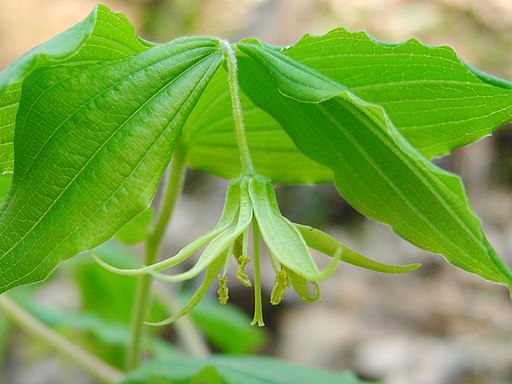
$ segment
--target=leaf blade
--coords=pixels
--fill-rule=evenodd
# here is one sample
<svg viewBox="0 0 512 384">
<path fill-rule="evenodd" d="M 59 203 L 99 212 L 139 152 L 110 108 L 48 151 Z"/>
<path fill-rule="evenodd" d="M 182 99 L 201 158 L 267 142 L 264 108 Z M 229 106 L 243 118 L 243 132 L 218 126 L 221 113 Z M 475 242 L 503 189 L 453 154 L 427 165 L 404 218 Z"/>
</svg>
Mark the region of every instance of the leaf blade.
<svg viewBox="0 0 512 384">
<path fill-rule="evenodd" d="M 103 5 L 98 5 L 87 18 L 71 28 L 34 48 L 22 56 L 0 73 L 0 173 L 13 173 L 14 156 L 13 145 L 16 115 L 20 99 L 23 80 L 32 71 L 43 66 L 54 65 L 58 63 L 92 63 L 100 61 L 119 59 L 145 51 L 153 45 L 138 38 L 130 22 L 120 13 L 113 12 Z"/>
<path fill-rule="evenodd" d="M 196 372 L 208 366 L 212 366 L 216 368 L 226 383 L 258 384 L 262 383 L 275 384 L 307 384 L 317 382 L 328 384 L 364 384 L 350 373 L 338 373 L 312 368 L 303 367 L 269 358 L 257 357 L 241 357 L 218 355 L 206 359 L 198 360 L 186 357 L 174 359 L 170 361 L 158 360 L 150 361 L 123 380 L 122 384 L 139 384 L 146 383 L 152 379 L 164 382 L 189 383 Z"/>
<path fill-rule="evenodd" d="M 414 39 L 398 44 L 381 43 L 362 32 L 349 32 L 340 27 L 322 36 L 306 35 L 296 44 L 282 53 L 314 69 L 349 88 L 358 96 L 367 101 L 383 106 L 390 118 L 403 136 L 426 157 L 440 156 L 459 146 L 468 144 L 491 133 L 512 120 L 512 83 L 502 79 L 495 78 L 476 70 L 463 62 L 450 47 L 430 47 Z"/>
<path fill-rule="evenodd" d="M 367 103 L 341 88 L 337 96 L 333 93 L 331 99 L 319 98 L 315 104 L 310 97 L 305 102 L 299 101 L 304 88 L 293 89 L 293 81 L 279 79 L 283 72 L 285 77 L 294 72 L 287 70 L 290 65 L 301 68 L 301 64 L 258 45 L 238 45 L 245 55 L 239 56 L 241 85 L 256 104 L 263 108 L 278 120 L 304 153 L 331 168 L 335 174 L 335 184 L 342 195 L 355 207 L 367 216 L 391 226 L 396 233 L 421 248 L 444 255 L 449 262 L 492 281 L 512 285 L 512 273 L 496 254 L 485 237 L 478 218 L 470 206 L 459 178 L 438 168 L 422 156 L 399 134 L 380 107 Z M 301 77 L 308 77 L 312 70 L 305 67 Z M 311 82 L 322 82 L 321 78 L 316 73 Z M 325 79 L 327 89 L 332 88 L 332 80 Z M 245 72 L 257 78 L 257 82 Z"/>
<path fill-rule="evenodd" d="M 181 129 L 197 99 L 220 64 L 221 58 L 215 40 L 208 38 L 188 38 L 174 41 L 122 60 L 108 61 L 92 65 L 60 66 L 37 69 L 25 80 L 23 96 L 18 113 L 15 141 L 16 155 L 13 183 L 0 218 L 1 237 L 0 248 L 0 292 L 14 286 L 43 279 L 59 261 L 95 246 L 110 238 L 128 221 L 148 206 L 161 176 L 168 163 Z M 61 100 L 66 100 L 59 109 L 50 108 Z"/>
</svg>

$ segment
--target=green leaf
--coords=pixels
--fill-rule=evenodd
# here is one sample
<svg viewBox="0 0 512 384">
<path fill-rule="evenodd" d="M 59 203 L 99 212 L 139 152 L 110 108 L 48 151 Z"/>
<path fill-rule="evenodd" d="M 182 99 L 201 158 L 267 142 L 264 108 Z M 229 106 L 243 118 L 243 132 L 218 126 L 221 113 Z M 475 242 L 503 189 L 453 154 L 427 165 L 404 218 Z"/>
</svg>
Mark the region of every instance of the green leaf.
<svg viewBox="0 0 512 384">
<path fill-rule="evenodd" d="M 381 105 L 402 135 L 425 156 L 430 157 L 446 154 L 452 149 L 472 142 L 492 132 L 512 120 L 512 83 L 484 74 L 463 63 L 450 47 L 432 47 L 424 45 L 413 39 L 401 44 L 382 43 L 371 38 L 363 32 L 352 33 L 340 28 L 318 37 L 307 35 L 289 49 L 283 50 L 284 54 L 316 70 L 348 88 L 356 95 L 368 102 Z"/>
<path fill-rule="evenodd" d="M 152 222 L 153 216 L 153 212 L 152 208 L 148 207 L 130 221 L 116 234 L 116 238 L 122 242 L 128 244 L 135 244 L 141 242 L 145 240 L 149 232 L 149 228 Z"/>
<path fill-rule="evenodd" d="M 15 139 L 15 167 L 12 186 L 3 206 L 3 214 L 0 218 L 0 293 L 15 286 L 41 280 L 52 270 L 59 261 L 96 246 L 109 239 L 124 225 L 148 206 L 169 160 L 184 123 L 202 92 L 219 66 L 221 59 L 216 40 L 209 38 L 183 38 L 148 50 L 135 56 L 93 64 L 68 66 L 62 65 L 40 68 L 32 72 L 24 81 L 24 89 L 18 112 Z"/>
<path fill-rule="evenodd" d="M 220 374 L 216 368 L 211 366 L 207 366 L 203 368 L 194 376 L 189 383 L 193 384 L 224 384 L 225 382 L 220 375 Z"/>
<path fill-rule="evenodd" d="M 78 64 L 83 63 L 92 63 L 105 60 L 112 60 L 124 58 L 144 51 L 155 44 L 144 41 L 137 37 L 130 22 L 120 13 L 113 12 L 103 5 L 98 5 L 88 17 L 68 30 L 29 51 L 0 73 L 0 173 L 12 172 L 14 159 L 13 144 L 15 120 L 20 98 L 23 79 L 34 69 L 47 65 L 54 65 L 58 63 Z"/>
<path fill-rule="evenodd" d="M 199 100 L 184 129 L 182 142 L 187 149 L 187 162 L 190 167 L 212 173 L 225 178 L 235 178 L 241 173 L 240 158 L 233 125 L 232 108 L 226 75 L 225 71 L 218 71 Z M 326 167 L 310 159 L 302 154 L 278 123 L 270 116 L 253 104 L 242 92 L 241 98 L 247 137 L 252 159 L 257 172 L 265 175 L 276 182 L 287 183 L 309 183 L 332 182 L 332 172 Z"/>
<path fill-rule="evenodd" d="M 313 368 L 307 368 L 273 359 L 260 357 L 234 357 L 218 355 L 202 360 L 197 360 L 185 357 L 171 360 L 150 361 L 128 376 L 121 384 L 149 384 L 164 383 L 168 384 L 181 383 L 193 383 L 192 379 L 198 372 L 208 367 L 215 368 L 224 383 L 235 384 L 241 383 L 246 384 L 314 384 L 318 383 L 327 384 L 363 384 L 363 382 L 357 379 L 350 373 L 335 373 Z M 218 377 L 216 373 L 214 382 L 218 382 Z"/>
<path fill-rule="evenodd" d="M 141 52 L 155 45 L 137 37 L 131 24 L 122 13 L 114 12 L 103 5 L 97 5 L 89 16 L 79 23 L 48 41 L 34 48 L 23 55 L 0 73 L 0 90 L 4 89 L 7 85 L 19 82 L 29 73 L 36 68 L 50 64 L 61 62 L 80 62 L 118 59 Z"/>
<path fill-rule="evenodd" d="M 12 180 L 12 175 L 10 174 L 0 174 L 0 200 L 1 202 L 6 195 L 11 184 Z"/>
<path fill-rule="evenodd" d="M 14 168 L 14 161 L 13 140 L 16 115 L 21 94 L 21 87 L 20 82 L 7 87 L 2 91 L 0 91 L 0 174 L 12 173 Z"/>
<path fill-rule="evenodd" d="M 421 248 L 444 255 L 449 262 L 492 281 L 512 285 L 512 274 L 505 264 L 500 260 L 483 234 L 480 222 L 470 206 L 459 178 L 438 168 L 426 159 L 407 142 L 394 127 L 382 108 L 365 102 L 340 87 L 337 95 L 333 81 L 288 57 L 267 48 L 253 44 L 239 44 L 238 48 L 244 53 L 239 56 L 241 86 L 253 101 L 276 119 L 305 154 L 331 168 L 335 174 L 335 183 L 341 194 L 356 208 L 368 217 L 389 224 L 396 233 Z M 326 90 L 334 90 L 330 99 L 323 95 L 315 101 L 313 96 L 318 95 L 323 82 Z M 312 84 L 313 93 L 309 95 L 306 87 L 294 87 L 294 79 L 303 83 Z"/>
</svg>

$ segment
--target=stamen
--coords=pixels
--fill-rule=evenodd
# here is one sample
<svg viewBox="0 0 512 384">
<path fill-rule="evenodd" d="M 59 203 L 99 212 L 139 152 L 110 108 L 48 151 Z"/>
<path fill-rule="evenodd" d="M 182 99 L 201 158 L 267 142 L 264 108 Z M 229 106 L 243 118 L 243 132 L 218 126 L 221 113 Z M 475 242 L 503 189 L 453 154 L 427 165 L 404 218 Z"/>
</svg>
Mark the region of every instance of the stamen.
<svg viewBox="0 0 512 384">
<path fill-rule="evenodd" d="M 274 287 L 271 293 L 270 303 L 273 305 L 278 305 L 283 299 L 286 288 L 290 286 L 291 282 L 285 270 L 281 268 L 281 270 L 277 272 Z"/>
<path fill-rule="evenodd" d="M 236 276 L 237 281 L 239 282 L 246 287 L 251 287 L 252 283 L 250 279 L 247 274 L 244 273 L 244 269 L 247 264 L 249 263 L 250 259 L 248 256 L 242 255 L 236 259 L 239 265 L 238 268 Z"/>
<path fill-rule="evenodd" d="M 220 275 L 218 275 L 219 288 L 217 291 L 220 304 L 225 305 L 227 304 L 229 297 L 229 289 L 227 283 L 227 276 L 224 274 Z"/>
</svg>

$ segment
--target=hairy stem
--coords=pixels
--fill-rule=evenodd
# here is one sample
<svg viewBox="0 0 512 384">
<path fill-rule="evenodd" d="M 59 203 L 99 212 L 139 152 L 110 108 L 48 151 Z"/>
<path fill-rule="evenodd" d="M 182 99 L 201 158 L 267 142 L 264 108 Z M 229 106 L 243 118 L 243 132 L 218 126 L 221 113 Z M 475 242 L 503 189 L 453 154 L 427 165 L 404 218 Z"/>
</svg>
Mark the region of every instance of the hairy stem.
<svg viewBox="0 0 512 384">
<path fill-rule="evenodd" d="M 224 58 L 226 60 L 228 72 L 228 80 L 232 105 L 232 111 L 237 141 L 239 147 L 241 164 L 243 173 L 253 173 L 254 169 L 251 158 L 246 136 L 245 127 L 243 119 L 243 113 L 239 95 L 239 91 L 237 61 L 235 54 L 230 43 L 222 39 L 220 42 Z"/>
<path fill-rule="evenodd" d="M 149 265 L 156 262 L 168 223 L 173 211 L 177 197 L 181 191 L 185 167 L 185 154 L 179 144 L 175 148 L 171 165 L 171 171 L 168 177 L 167 183 L 158 216 L 151 231 L 146 240 L 144 264 Z M 141 359 L 143 339 L 143 331 L 144 323 L 150 306 L 152 276 L 149 274 L 139 276 L 136 291 L 135 299 L 131 321 L 131 341 L 128 348 L 127 355 L 126 366 L 129 370 L 135 368 L 139 363 Z"/>
<path fill-rule="evenodd" d="M 100 381 L 106 383 L 117 383 L 123 379 L 123 373 L 94 356 L 63 337 L 52 329 L 34 317 L 28 312 L 5 295 L 0 295 L 0 312 L 4 314 L 20 327 L 29 333 L 41 339 L 66 357 L 70 359 Z"/>
</svg>

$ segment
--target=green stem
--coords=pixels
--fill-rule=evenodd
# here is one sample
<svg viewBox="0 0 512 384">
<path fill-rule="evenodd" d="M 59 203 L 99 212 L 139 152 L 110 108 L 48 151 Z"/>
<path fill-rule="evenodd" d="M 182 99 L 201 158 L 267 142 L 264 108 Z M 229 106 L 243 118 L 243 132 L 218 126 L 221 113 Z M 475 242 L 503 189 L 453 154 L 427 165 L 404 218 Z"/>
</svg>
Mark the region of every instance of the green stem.
<svg viewBox="0 0 512 384">
<path fill-rule="evenodd" d="M 156 262 L 169 220 L 173 211 L 177 197 L 181 191 L 184 176 L 186 155 L 178 143 L 174 151 L 170 174 L 168 178 L 164 196 L 160 207 L 158 216 L 151 232 L 146 239 L 146 247 L 144 261 L 145 266 Z M 138 279 L 131 321 L 131 341 L 128 348 L 127 355 L 126 366 L 128 370 L 135 368 L 139 363 L 141 359 L 141 349 L 143 338 L 143 331 L 144 323 L 149 309 L 151 289 L 152 277 L 150 274 L 139 276 Z"/>
<path fill-rule="evenodd" d="M 236 56 L 229 41 L 221 40 L 220 43 L 223 53 L 224 59 L 226 60 L 228 72 L 228 80 L 232 105 L 233 120 L 234 122 L 237 141 L 239 147 L 242 170 L 244 174 L 250 173 L 254 173 L 254 169 L 247 141 L 243 117 L 243 112 L 240 101 L 239 92 L 237 61 Z"/>
<path fill-rule="evenodd" d="M 0 312 L 4 314 L 26 331 L 35 336 L 40 338 L 66 357 L 72 360 L 93 376 L 102 382 L 112 384 L 117 383 L 123 379 L 123 373 L 82 349 L 77 346 L 34 317 L 28 312 L 5 295 L 0 295 Z"/>
</svg>

